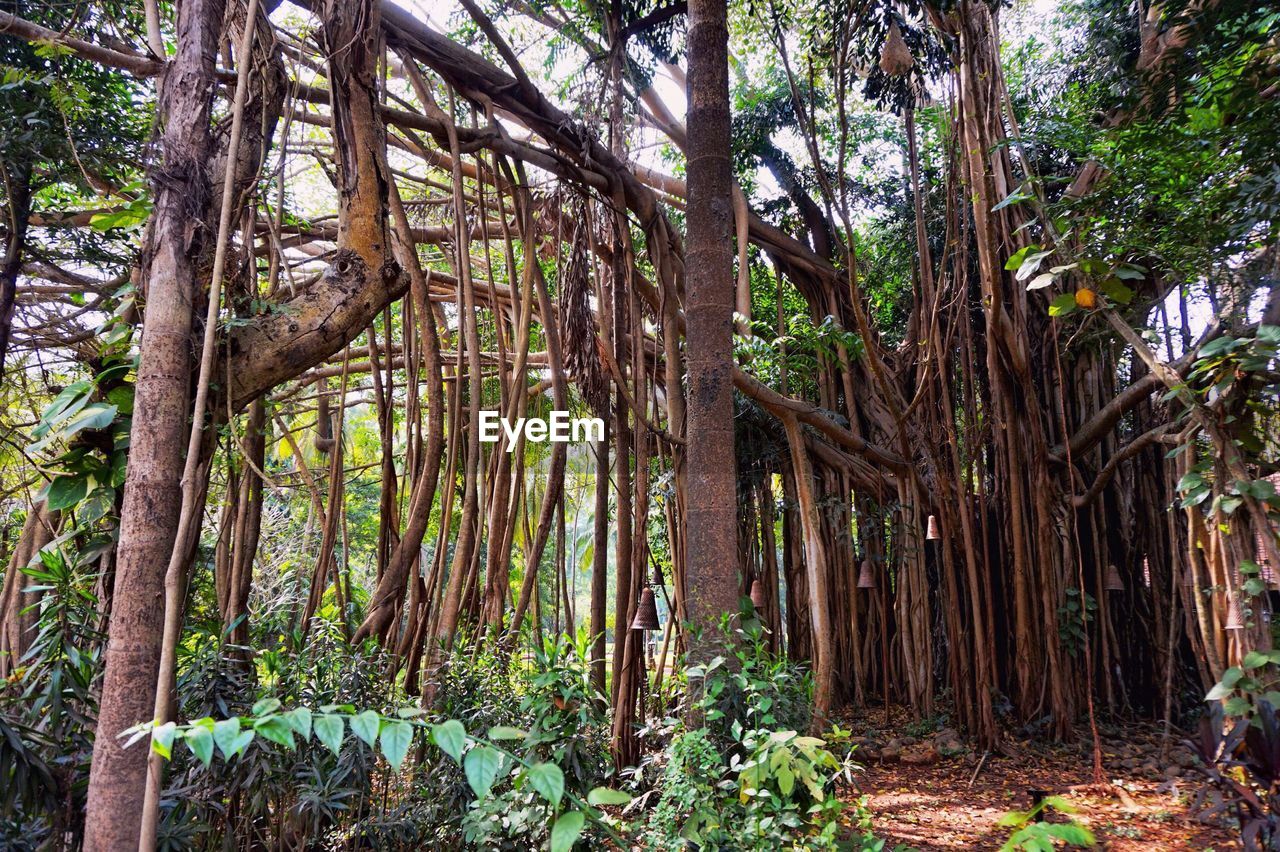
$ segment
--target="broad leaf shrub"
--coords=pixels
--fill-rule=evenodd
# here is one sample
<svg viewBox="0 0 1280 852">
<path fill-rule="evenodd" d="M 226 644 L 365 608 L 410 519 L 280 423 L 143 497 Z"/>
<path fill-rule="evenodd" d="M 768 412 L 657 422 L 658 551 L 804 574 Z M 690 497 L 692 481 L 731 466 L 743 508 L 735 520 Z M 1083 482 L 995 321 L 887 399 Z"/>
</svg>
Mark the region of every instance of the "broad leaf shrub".
<svg viewBox="0 0 1280 852">
<path fill-rule="evenodd" d="M 844 814 L 865 827 L 860 803 L 851 808 L 837 796 L 837 784 L 854 770 L 847 733 L 834 728 L 827 740 L 799 733 L 809 722 L 811 681 L 802 667 L 769 651 L 760 623 L 746 617 L 742 628 L 730 631 L 727 624 L 729 657 L 716 657 L 705 666 L 689 667 L 687 677 L 701 683 L 687 718 L 702 720 L 702 726 L 690 729 L 684 722 L 674 722 L 671 743 L 657 758 L 666 762 L 653 790 L 646 794 L 657 799 L 640 832 L 640 845 L 648 849 L 800 849 L 881 848 L 883 843 L 866 834 L 850 839 L 840 823 Z"/>
<path fill-rule="evenodd" d="M 211 847 L 220 806 L 258 815 L 234 821 L 237 836 L 259 836 L 265 841 L 324 837 L 326 845 L 392 849 L 434 844 L 446 848 L 569 850 L 573 848 L 704 849 L 882 849 L 884 843 L 869 835 L 863 803 L 848 805 L 839 799 L 839 783 L 854 768 L 846 733 L 835 728 L 824 740 L 777 723 L 808 720 L 809 677 L 801 668 L 769 652 L 757 625 L 749 622 L 726 646 L 733 653 L 692 672 L 701 687 L 690 716 L 704 723 L 695 728 L 668 719 L 671 738 L 650 763 L 654 785 L 636 802 L 612 780 L 604 697 L 593 690 L 586 661 L 587 641 L 549 640 L 526 661 L 487 654 L 453 653 L 438 675 L 437 714 L 406 705 L 363 710 L 353 703 L 289 704 L 274 696 L 263 697 L 245 711 L 221 719 L 208 715 L 183 724 L 141 725 L 129 732 L 132 743 L 149 737 L 152 749 L 173 763 L 163 843 L 167 849 Z M 275 683 L 289 697 L 322 694 L 289 681 L 287 665 Z M 208 688 L 191 690 L 210 707 Z M 376 683 L 376 659 L 363 673 Z"/>
<path fill-rule="evenodd" d="M 1195 796 L 1194 808 L 1201 819 L 1231 818 L 1236 823 L 1245 850 L 1270 850 L 1280 846 L 1280 719 L 1269 700 L 1257 699 L 1245 711 L 1243 717 L 1228 722 L 1223 705 L 1215 701 L 1201 720 L 1196 745 L 1203 762 L 1204 784 Z"/>
</svg>

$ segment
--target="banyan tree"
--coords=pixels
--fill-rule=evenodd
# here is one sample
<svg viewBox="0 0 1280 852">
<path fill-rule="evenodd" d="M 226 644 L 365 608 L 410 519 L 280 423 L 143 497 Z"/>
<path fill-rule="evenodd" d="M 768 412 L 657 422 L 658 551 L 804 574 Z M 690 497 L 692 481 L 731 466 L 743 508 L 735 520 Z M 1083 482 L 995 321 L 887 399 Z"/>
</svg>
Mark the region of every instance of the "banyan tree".
<svg viewBox="0 0 1280 852">
<path fill-rule="evenodd" d="M 838 715 L 901 705 L 920 718 L 946 710 L 985 749 L 1019 729 L 1063 739 L 1087 734 L 1102 716 L 1177 721 L 1233 669 L 1272 650 L 1270 615 L 1280 558 L 1276 404 L 1280 299 L 1275 21 L 1246 2 L 1070 3 L 1091 15 L 1059 26 L 1106 61 L 1069 71 L 1025 31 L 1028 12 L 984 0 L 782 0 L 582 3 L 219 0 L 61 5 L 15 0 L 0 11 L 4 73 L 1 320 L 5 579 L 0 600 L 0 675 L 13 676 L 33 642 L 43 594 L 21 571 L 54 545 L 74 548 L 93 577 L 102 665 L 83 832 L 86 849 L 126 849 L 155 822 L 165 765 L 119 736 L 140 723 L 171 721 L 184 623 L 211 616 L 248 669 L 255 599 L 266 582 L 292 584 L 291 608 L 271 615 L 306 644 L 318 618 L 386 651 L 386 675 L 430 707 L 444 662 L 459 648 L 514 654 L 522 633 L 587 631 L 594 682 L 609 696 L 615 765 L 634 765 L 664 660 L 718 654 L 715 625 L 750 602 L 773 647 L 812 670 L 815 729 Z M 515 421 L 556 411 L 604 421 L 599 442 L 482 441 L 482 411 Z M 286 572 L 264 540 L 291 512 L 297 521 Z M 641 601 L 662 607 L 661 632 L 630 631 Z M 216 607 L 198 612 L 192 589 L 207 581 Z"/>
</svg>

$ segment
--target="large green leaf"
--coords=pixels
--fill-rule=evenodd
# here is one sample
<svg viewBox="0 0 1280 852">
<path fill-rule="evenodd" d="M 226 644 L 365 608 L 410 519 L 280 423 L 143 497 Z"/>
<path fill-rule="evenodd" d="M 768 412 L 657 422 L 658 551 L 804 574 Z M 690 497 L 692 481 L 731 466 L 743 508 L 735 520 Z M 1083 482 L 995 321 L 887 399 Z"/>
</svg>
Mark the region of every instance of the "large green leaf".
<svg viewBox="0 0 1280 852">
<path fill-rule="evenodd" d="M 167 760 L 171 758 L 172 747 L 176 734 L 176 724 L 171 721 L 158 726 L 153 729 L 151 743 L 152 750 Z"/>
<path fill-rule="evenodd" d="M 46 495 L 47 505 L 50 510 L 63 510 L 73 507 L 86 496 L 89 484 L 89 477 L 84 474 L 74 476 L 58 476 L 50 482 Z"/>
<path fill-rule="evenodd" d="M 388 722 L 382 729 L 380 736 L 381 749 L 384 756 L 393 768 L 398 769 L 403 762 L 413 739 L 413 726 L 407 722 L 402 721 Z"/>
<path fill-rule="evenodd" d="M 209 728 L 202 727 L 192 727 L 186 734 L 184 740 L 188 747 L 206 768 L 211 764 L 214 745 L 212 734 Z"/>
<path fill-rule="evenodd" d="M 495 779 L 501 763 L 501 757 L 497 750 L 487 745 L 482 745 L 473 749 L 466 754 L 464 761 L 464 770 L 468 783 L 479 798 L 484 798 L 489 792 Z"/>
<path fill-rule="evenodd" d="M 588 793 L 587 799 L 588 803 L 594 806 L 625 805 L 632 801 L 632 797 L 625 792 L 601 786 L 593 789 Z"/>
<path fill-rule="evenodd" d="M 543 762 L 534 764 L 527 770 L 526 777 L 537 792 L 550 802 L 553 807 L 557 807 L 563 795 L 565 783 L 563 772 L 557 765 Z"/>
<path fill-rule="evenodd" d="M 370 747 L 375 746 L 380 726 L 380 719 L 377 713 L 371 710 L 366 710 L 350 718 L 350 725 L 353 732 Z"/>
<path fill-rule="evenodd" d="M 314 729 L 317 739 L 332 751 L 335 755 L 339 753 L 343 739 L 343 721 L 341 716 L 325 714 L 314 719 Z"/>
<path fill-rule="evenodd" d="M 457 720 L 451 719 L 432 727 L 432 737 L 438 747 L 456 761 L 460 761 L 462 753 L 466 740 L 466 734 L 464 726 Z"/>
<path fill-rule="evenodd" d="M 289 711 L 282 716 L 292 729 L 298 733 L 301 738 L 306 739 L 310 737 L 312 726 L 312 715 L 310 709 L 305 707 L 300 707 Z"/>
<path fill-rule="evenodd" d="M 550 846 L 551 852 L 569 852 L 581 833 L 585 820 L 583 813 L 579 811 L 569 811 L 559 817 L 554 824 L 550 836 Z"/>
<path fill-rule="evenodd" d="M 254 722 L 254 731 L 266 739 L 292 749 L 294 748 L 293 730 L 288 721 L 278 715 L 269 715 Z"/>
</svg>

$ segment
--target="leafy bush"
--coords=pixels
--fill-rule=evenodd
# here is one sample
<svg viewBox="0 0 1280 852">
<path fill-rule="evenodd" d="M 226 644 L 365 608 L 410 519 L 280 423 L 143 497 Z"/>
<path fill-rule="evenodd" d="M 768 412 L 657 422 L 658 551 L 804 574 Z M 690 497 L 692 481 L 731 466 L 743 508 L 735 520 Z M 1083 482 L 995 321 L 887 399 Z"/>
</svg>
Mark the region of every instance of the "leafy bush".
<svg viewBox="0 0 1280 852">
<path fill-rule="evenodd" d="M 1005 814 L 999 822 L 999 826 L 1015 829 L 1001 848 L 1001 852 L 1015 852 L 1020 849 L 1029 852 L 1053 852 L 1061 843 L 1074 847 L 1086 847 L 1095 845 L 1095 838 L 1089 830 L 1069 817 L 1065 822 L 1049 822 L 1044 818 L 1050 808 L 1066 815 L 1074 813 L 1074 808 L 1063 798 L 1047 795 L 1027 811 L 1016 811 Z"/>
<path fill-rule="evenodd" d="M 656 789 L 657 801 L 643 833 L 643 845 L 651 849 L 683 849 L 690 843 L 709 849 L 835 849 L 839 841 L 839 818 L 845 805 L 836 796 L 836 781 L 853 769 L 848 749 L 841 758 L 827 748 L 825 740 L 796 732 L 809 719 L 811 684 L 807 674 L 795 664 L 770 652 L 759 624 L 749 620 L 735 633 L 731 661 L 719 656 L 703 667 L 691 667 L 687 674 L 703 683 L 692 717 L 703 720 L 705 726 L 683 731 L 679 725 L 668 751 L 669 757 Z M 847 740 L 847 733 L 835 728 L 829 740 L 835 744 Z"/>
<path fill-rule="evenodd" d="M 1199 737 L 1196 745 L 1202 759 L 1206 784 L 1197 794 L 1194 807 L 1202 819 L 1228 814 L 1236 820 L 1245 850 L 1275 849 L 1280 840 L 1280 721 L 1272 704 L 1265 700 L 1258 700 L 1252 706 L 1252 717 L 1239 719 L 1228 729 L 1222 706 L 1214 702 L 1200 722 Z"/>
</svg>

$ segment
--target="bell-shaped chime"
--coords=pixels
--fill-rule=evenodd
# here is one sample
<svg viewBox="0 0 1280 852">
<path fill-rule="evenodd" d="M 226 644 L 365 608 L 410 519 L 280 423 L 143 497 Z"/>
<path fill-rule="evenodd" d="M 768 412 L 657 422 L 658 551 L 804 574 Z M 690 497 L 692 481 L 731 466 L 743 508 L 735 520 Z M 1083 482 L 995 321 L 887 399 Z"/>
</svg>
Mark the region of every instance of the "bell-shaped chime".
<svg viewBox="0 0 1280 852">
<path fill-rule="evenodd" d="M 926 536 L 926 540 L 936 540 L 941 539 L 939 525 L 936 516 L 932 514 L 928 516 Z"/>
<path fill-rule="evenodd" d="M 872 563 L 870 559 L 864 559 L 861 565 L 857 584 L 857 588 L 862 589 L 873 589 L 877 587 L 877 583 Z"/>
<path fill-rule="evenodd" d="M 1235 595 L 1229 595 L 1226 622 L 1223 629 L 1230 630 L 1243 630 L 1245 626 L 1242 616 L 1238 599 Z"/>
<path fill-rule="evenodd" d="M 631 624 L 631 630 L 656 630 L 660 627 L 656 605 L 656 601 L 653 589 L 647 586 L 642 589 L 634 618 Z"/>
<path fill-rule="evenodd" d="M 749 594 L 750 599 L 755 609 L 760 612 L 763 612 L 766 602 L 764 586 L 759 579 L 755 579 L 752 583 Z"/>
<path fill-rule="evenodd" d="M 1107 568 L 1105 580 L 1105 587 L 1107 591 L 1117 592 L 1121 592 L 1125 590 L 1125 585 L 1118 569 L 1114 564 L 1109 564 Z"/>
</svg>

